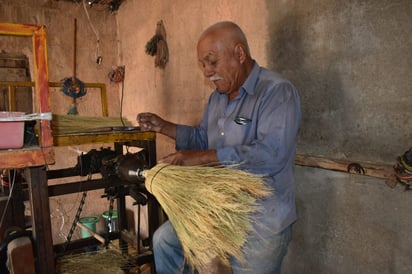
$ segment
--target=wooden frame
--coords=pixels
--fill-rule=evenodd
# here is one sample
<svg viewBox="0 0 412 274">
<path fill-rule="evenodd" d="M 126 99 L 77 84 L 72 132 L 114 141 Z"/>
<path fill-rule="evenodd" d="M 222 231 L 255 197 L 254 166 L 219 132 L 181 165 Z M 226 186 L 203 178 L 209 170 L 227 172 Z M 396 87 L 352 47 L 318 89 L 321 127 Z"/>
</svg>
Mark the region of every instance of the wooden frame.
<svg viewBox="0 0 412 274">
<path fill-rule="evenodd" d="M 34 87 L 36 83 L 32 82 L 29 82 L 25 81 L 21 82 L 1 81 L 0 82 L 0 86 L 7 86 L 8 88 L 9 96 L 9 100 L 8 104 L 10 112 L 15 110 L 15 92 L 16 87 Z M 107 92 L 106 86 L 104 83 L 84 83 L 85 87 L 88 88 L 93 88 L 100 89 L 101 102 L 102 108 L 102 115 L 106 117 L 108 116 Z M 57 88 L 62 86 L 62 83 L 58 82 L 49 82 L 48 85 L 50 87 Z"/>
<path fill-rule="evenodd" d="M 31 37 L 33 46 L 34 74 L 34 104 L 35 112 L 42 113 L 46 113 L 50 112 L 50 103 L 48 77 L 47 48 L 45 27 L 35 25 L 7 23 L 0 23 L 0 35 Z M 50 164 L 54 164 L 54 160 L 53 141 L 50 122 L 49 120 L 41 120 L 40 124 L 39 141 L 40 147 L 33 147 L 14 150 L 0 150 L 0 168 L 20 168 L 45 165 Z"/>
<path fill-rule="evenodd" d="M 29 147 L 23 147 L 22 149 L 0 150 L 0 169 L 17 169 L 24 168 L 25 174 L 25 178 L 28 184 L 32 214 L 32 225 L 34 244 L 34 248 L 36 256 L 36 272 L 41 273 L 55 273 L 55 268 L 51 227 L 46 168 L 47 164 L 54 164 L 54 158 L 53 141 L 51 129 L 51 121 L 47 120 L 40 120 L 39 146 Z M 44 26 L 29 25 L 25 24 L 0 23 L 0 35 L 31 37 L 33 45 L 34 75 L 34 83 L 35 81 L 33 102 L 35 112 L 42 113 L 50 113 L 50 102 L 48 82 L 48 72 L 47 55 L 46 34 Z"/>
</svg>

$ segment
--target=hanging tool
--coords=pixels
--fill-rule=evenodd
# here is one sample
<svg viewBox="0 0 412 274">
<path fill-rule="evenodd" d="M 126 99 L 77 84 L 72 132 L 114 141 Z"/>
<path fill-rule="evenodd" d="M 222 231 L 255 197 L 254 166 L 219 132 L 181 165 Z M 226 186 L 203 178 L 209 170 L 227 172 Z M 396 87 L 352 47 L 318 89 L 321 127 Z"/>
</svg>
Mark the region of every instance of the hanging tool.
<svg viewBox="0 0 412 274">
<path fill-rule="evenodd" d="M 77 98 L 84 96 L 87 92 L 85 86 L 83 82 L 76 78 L 76 70 L 77 48 L 77 20 L 75 17 L 74 21 L 73 44 L 73 73 L 72 77 L 68 77 L 62 80 L 63 81 L 62 92 L 66 95 L 72 98 L 72 103 L 70 108 L 67 114 L 72 115 L 78 115 L 77 104 Z"/>
</svg>

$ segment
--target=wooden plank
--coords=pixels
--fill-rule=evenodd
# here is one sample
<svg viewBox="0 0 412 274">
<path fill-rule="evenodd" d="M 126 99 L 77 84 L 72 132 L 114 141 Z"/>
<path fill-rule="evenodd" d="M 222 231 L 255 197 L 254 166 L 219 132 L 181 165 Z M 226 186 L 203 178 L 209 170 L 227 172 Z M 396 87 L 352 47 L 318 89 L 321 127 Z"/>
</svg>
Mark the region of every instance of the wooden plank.
<svg viewBox="0 0 412 274">
<path fill-rule="evenodd" d="M 34 31 L 38 31 L 39 27 L 38 25 L 26 24 L 5 23 L 1 23 L 0 26 L 0 35 L 22 36 L 32 36 Z"/>
<path fill-rule="evenodd" d="M 33 254 L 33 250 L 31 241 L 29 237 L 19 237 L 19 238 L 12 240 L 9 244 L 7 248 L 8 259 L 8 263 L 10 268 L 10 273 L 18 274 L 22 273 L 27 274 L 36 274 L 35 269 L 35 262 Z"/>
<path fill-rule="evenodd" d="M 130 142 L 137 141 L 149 141 L 155 139 L 156 133 L 154 132 L 144 132 L 140 131 L 120 132 L 113 131 L 109 132 L 100 132 L 102 133 L 95 132 L 91 132 L 80 134 L 74 134 L 54 135 L 54 146 L 69 146 L 87 144 L 118 143 Z"/>
<path fill-rule="evenodd" d="M 301 166 L 313 167 L 336 171 L 349 173 L 362 175 L 384 179 L 388 180 L 392 180 L 394 177 L 394 171 L 393 166 L 388 164 L 382 163 L 377 163 L 363 162 L 348 160 L 341 160 L 324 157 L 310 156 L 305 155 L 297 154 L 295 158 L 295 164 Z"/>
<path fill-rule="evenodd" d="M 54 156 L 54 152 L 53 148 L 28 147 L 29 148 L 6 150 L 0 150 L 0 168 L 5 169 L 18 169 L 28 167 L 40 166 L 54 164 L 55 162 Z"/>
<path fill-rule="evenodd" d="M 45 166 L 41 167 L 25 168 L 26 179 L 29 186 L 31 210 L 32 211 L 33 237 L 35 245 L 35 252 L 37 260 L 37 273 L 55 273 L 54 253 L 53 246 L 51 226 L 49 201 L 48 194 L 48 187 L 46 169 Z"/>
<path fill-rule="evenodd" d="M 35 96 L 34 98 L 36 111 L 40 113 L 46 113 L 50 112 L 50 103 L 48 79 L 47 47 L 46 38 L 46 34 L 45 27 L 41 26 L 38 30 L 34 32 L 33 37 L 33 49 L 35 72 Z M 40 133 L 39 131 L 40 146 L 45 147 L 51 147 L 53 144 L 53 140 L 51 128 L 51 121 L 47 120 L 41 120 L 40 123 Z"/>
</svg>

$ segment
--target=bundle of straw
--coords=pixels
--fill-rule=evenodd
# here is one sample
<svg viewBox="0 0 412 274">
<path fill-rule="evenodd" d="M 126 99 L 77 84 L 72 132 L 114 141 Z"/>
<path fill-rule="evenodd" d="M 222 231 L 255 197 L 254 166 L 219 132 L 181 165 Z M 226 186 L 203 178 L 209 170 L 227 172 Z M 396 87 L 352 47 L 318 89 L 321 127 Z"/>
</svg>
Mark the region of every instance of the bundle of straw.
<svg viewBox="0 0 412 274">
<path fill-rule="evenodd" d="M 77 254 L 66 255 L 62 257 L 57 259 L 56 266 L 56 273 L 63 274 L 99 274 L 103 273 L 120 274 L 125 274 L 124 268 L 131 268 L 135 266 L 130 262 L 118 252 L 110 249 L 102 249 L 97 251 Z"/>
<path fill-rule="evenodd" d="M 108 127 L 115 127 L 130 126 L 133 124 L 124 118 L 114 117 L 93 117 L 89 116 L 67 115 L 61 115 L 53 114 L 52 123 L 52 129 L 55 134 L 60 134 L 76 132 L 84 131 L 101 128 Z"/>
<path fill-rule="evenodd" d="M 204 267 L 215 258 L 219 258 L 224 264 L 229 265 L 229 255 L 234 257 L 240 261 L 244 260 L 241 249 L 249 232 L 253 229 L 251 214 L 258 210 L 257 199 L 269 196 L 271 192 L 268 186 L 264 184 L 262 177 L 238 169 L 217 167 L 182 166 L 159 164 L 151 169 L 144 172 L 145 186 L 149 192 L 154 195 L 164 210 L 173 226 L 182 244 L 186 260 L 191 267 Z"/>
</svg>

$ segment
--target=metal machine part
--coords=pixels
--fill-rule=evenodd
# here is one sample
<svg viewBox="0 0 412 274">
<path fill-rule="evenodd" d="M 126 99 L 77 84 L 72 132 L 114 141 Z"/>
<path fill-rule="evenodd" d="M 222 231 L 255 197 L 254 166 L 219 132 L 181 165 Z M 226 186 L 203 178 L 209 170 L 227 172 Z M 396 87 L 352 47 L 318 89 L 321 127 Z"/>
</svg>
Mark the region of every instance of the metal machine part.
<svg viewBox="0 0 412 274">
<path fill-rule="evenodd" d="M 116 174 L 122 179 L 131 182 L 142 181 L 143 183 L 145 177 L 141 175 L 143 171 L 148 169 L 148 165 L 147 165 L 145 160 L 143 159 L 139 153 L 135 154 L 127 154 L 120 158 L 117 163 L 116 166 Z"/>
</svg>

